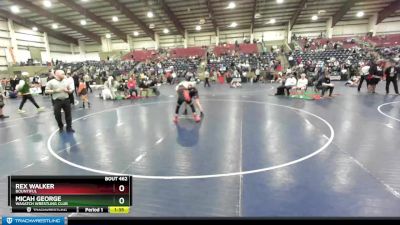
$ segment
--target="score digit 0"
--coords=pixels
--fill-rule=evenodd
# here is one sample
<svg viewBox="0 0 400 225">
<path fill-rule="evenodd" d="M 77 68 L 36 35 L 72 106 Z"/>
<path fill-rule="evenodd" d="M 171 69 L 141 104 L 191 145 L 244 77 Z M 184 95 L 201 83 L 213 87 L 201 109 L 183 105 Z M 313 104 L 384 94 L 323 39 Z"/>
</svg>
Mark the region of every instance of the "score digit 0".
<svg viewBox="0 0 400 225">
<path fill-rule="evenodd" d="M 119 202 L 122 206 L 125 202 L 125 199 L 122 197 L 120 199 L 119 197 Z"/>
<path fill-rule="evenodd" d="M 125 188 L 125 186 L 124 185 L 120 185 L 119 188 L 118 188 L 120 192 L 124 192 Z"/>
</svg>

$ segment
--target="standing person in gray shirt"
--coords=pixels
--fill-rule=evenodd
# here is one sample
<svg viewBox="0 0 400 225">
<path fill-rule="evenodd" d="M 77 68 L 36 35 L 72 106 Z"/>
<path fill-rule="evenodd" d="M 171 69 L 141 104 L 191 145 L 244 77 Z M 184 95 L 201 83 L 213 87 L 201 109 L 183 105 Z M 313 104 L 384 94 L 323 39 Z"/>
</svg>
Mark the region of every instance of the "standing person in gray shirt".
<svg viewBox="0 0 400 225">
<path fill-rule="evenodd" d="M 85 82 L 87 89 L 90 90 L 91 94 L 92 92 L 92 88 L 91 90 L 90 84 L 91 78 L 88 73 L 86 73 L 83 78 Z"/>
<path fill-rule="evenodd" d="M 55 79 L 50 80 L 46 86 L 46 93 L 52 94 L 52 98 L 54 102 L 54 106 L 53 106 L 55 118 L 57 122 L 59 130 L 62 134 L 64 125 L 62 121 L 61 109 L 63 109 L 65 113 L 65 118 L 67 126 L 66 131 L 70 133 L 76 132 L 72 128 L 72 124 L 71 107 L 69 98 L 69 94 L 73 93 L 74 89 L 72 89 L 68 82 L 65 78 L 65 73 L 61 70 L 57 70 L 55 73 Z"/>
</svg>

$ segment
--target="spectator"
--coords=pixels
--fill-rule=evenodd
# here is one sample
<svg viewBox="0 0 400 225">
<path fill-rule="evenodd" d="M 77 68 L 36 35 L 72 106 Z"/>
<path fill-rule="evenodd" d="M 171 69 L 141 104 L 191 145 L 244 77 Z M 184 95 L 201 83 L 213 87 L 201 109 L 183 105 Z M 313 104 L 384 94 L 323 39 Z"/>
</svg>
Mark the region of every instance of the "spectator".
<svg viewBox="0 0 400 225">
<path fill-rule="evenodd" d="M 3 112 L 3 107 L 5 106 L 5 102 L 4 100 L 6 97 L 4 93 L 5 90 L 4 90 L 2 85 L 0 85 L 0 119 L 10 118 L 9 117 L 9 116 L 4 115 Z"/>
<path fill-rule="evenodd" d="M 334 85 L 332 82 L 331 84 L 330 75 L 329 73 L 326 73 L 324 76 L 319 79 L 317 85 L 317 89 L 321 89 L 322 90 L 321 97 L 324 97 L 326 90 L 329 90 L 329 97 L 332 97 L 332 94 L 334 89 Z"/>
<path fill-rule="evenodd" d="M 399 94 L 397 80 L 398 80 L 398 76 L 400 73 L 400 69 L 399 67 L 395 67 L 395 66 L 393 63 L 388 66 L 385 71 L 386 83 L 386 94 L 389 94 L 389 88 L 391 81 L 393 84 L 395 92 L 397 95 Z"/>
<path fill-rule="evenodd" d="M 297 81 L 293 74 L 287 74 L 288 77 L 285 82 L 285 87 L 287 94 L 287 96 L 290 96 L 290 90 L 294 87 L 296 86 L 297 82 Z"/>
</svg>

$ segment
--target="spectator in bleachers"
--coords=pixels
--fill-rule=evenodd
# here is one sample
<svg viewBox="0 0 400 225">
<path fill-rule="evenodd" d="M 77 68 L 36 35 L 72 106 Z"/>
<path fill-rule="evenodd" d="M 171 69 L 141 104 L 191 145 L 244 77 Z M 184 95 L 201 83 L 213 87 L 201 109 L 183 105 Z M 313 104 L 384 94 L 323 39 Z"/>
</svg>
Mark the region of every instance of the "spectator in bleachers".
<svg viewBox="0 0 400 225">
<path fill-rule="evenodd" d="M 286 74 L 287 79 L 286 79 L 284 88 L 285 88 L 287 95 L 288 96 L 290 96 L 290 90 L 294 87 L 295 87 L 297 83 L 297 79 L 295 78 L 293 74 L 289 73 Z"/>
<path fill-rule="evenodd" d="M 332 94 L 334 89 L 334 85 L 332 82 L 331 84 L 330 75 L 329 73 L 326 73 L 324 76 L 319 79 L 317 85 L 317 89 L 318 89 L 322 90 L 321 97 L 324 97 L 326 91 L 329 90 L 329 97 L 332 97 Z"/>
<path fill-rule="evenodd" d="M 131 77 L 128 82 L 127 85 L 129 92 L 131 98 L 137 98 L 138 96 L 137 86 L 136 79 L 135 77 Z M 135 96 L 131 95 L 134 93 L 132 92 L 135 92 Z"/>
<path fill-rule="evenodd" d="M 107 81 L 104 84 L 104 89 L 103 89 L 101 94 L 103 98 L 103 100 L 105 100 L 109 99 L 114 100 L 116 96 L 115 90 L 116 82 L 115 82 L 113 77 L 111 76 L 109 76 Z M 86 80 L 85 83 L 86 85 Z"/>
<path fill-rule="evenodd" d="M 298 91 L 298 90 L 300 91 L 300 95 L 303 95 L 307 88 L 308 84 L 308 78 L 307 80 L 306 75 L 307 74 L 303 73 L 300 75 L 300 79 L 297 80 L 297 83 L 295 87 L 293 87 L 294 89 Z M 299 94 L 299 92 L 296 93 Z"/>
</svg>

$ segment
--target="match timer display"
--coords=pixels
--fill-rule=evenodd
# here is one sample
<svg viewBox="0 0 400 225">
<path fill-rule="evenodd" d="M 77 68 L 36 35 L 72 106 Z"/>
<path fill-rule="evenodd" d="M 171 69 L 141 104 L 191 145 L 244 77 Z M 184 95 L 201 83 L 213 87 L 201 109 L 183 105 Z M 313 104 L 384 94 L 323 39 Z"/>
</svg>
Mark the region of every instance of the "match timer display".
<svg viewBox="0 0 400 225">
<path fill-rule="evenodd" d="M 129 213 L 129 208 L 132 204 L 132 180 L 130 176 L 8 176 L 8 192 L 9 196 L 8 203 L 13 212 L 29 212 L 36 213 L 52 212 L 103 213 Z"/>
</svg>

